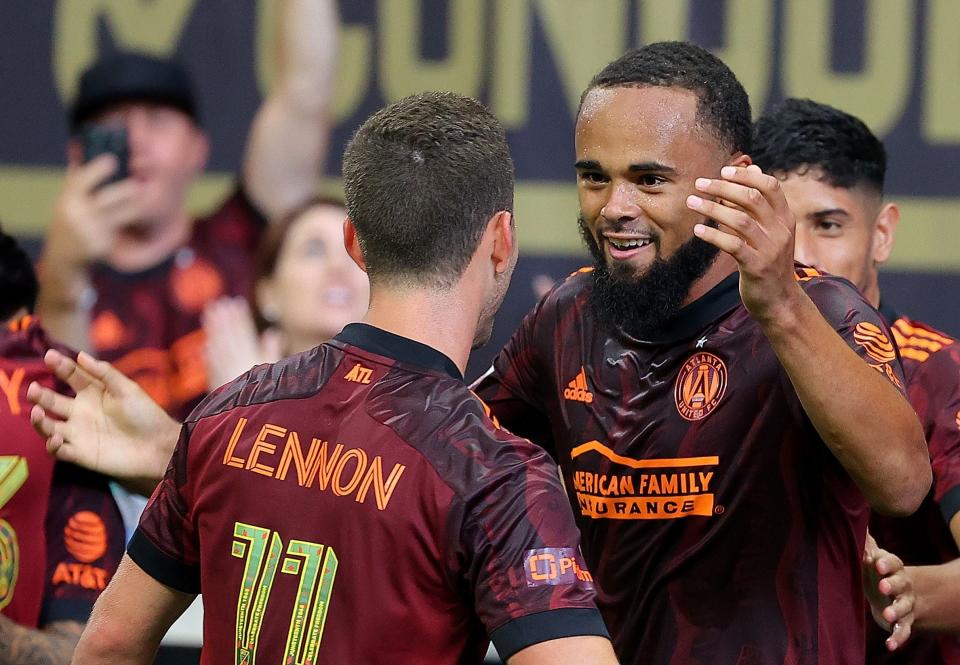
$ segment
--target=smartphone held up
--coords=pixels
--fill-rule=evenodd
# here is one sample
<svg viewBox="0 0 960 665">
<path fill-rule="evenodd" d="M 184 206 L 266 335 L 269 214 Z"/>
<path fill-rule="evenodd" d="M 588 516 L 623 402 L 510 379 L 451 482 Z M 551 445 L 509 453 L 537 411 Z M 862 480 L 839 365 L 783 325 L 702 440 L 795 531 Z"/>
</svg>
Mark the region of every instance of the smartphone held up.
<svg viewBox="0 0 960 665">
<path fill-rule="evenodd" d="M 129 175 L 128 161 L 129 157 L 127 134 L 125 127 L 120 126 L 97 124 L 89 124 L 80 129 L 80 138 L 83 148 L 83 162 L 88 162 L 102 154 L 109 153 L 115 156 L 117 163 L 117 168 L 111 176 L 103 182 L 101 186 L 126 179 Z"/>
</svg>

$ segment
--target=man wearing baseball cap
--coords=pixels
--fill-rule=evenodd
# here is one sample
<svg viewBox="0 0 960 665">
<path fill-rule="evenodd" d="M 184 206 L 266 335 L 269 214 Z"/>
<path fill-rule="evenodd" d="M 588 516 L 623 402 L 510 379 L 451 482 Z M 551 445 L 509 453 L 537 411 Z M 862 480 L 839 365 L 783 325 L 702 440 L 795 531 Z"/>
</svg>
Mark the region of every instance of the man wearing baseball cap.
<svg viewBox="0 0 960 665">
<path fill-rule="evenodd" d="M 39 312 L 53 336 L 114 363 L 176 417 L 183 418 L 208 390 L 200 316 L 205 305 L 217 297 L 248 295 L 252 277 L 252 256 L 266 222 L 313 195 L 326 150 L 337 45 L 338 19 L 335 0 L 286 0 L 282 5 L 280 71 L 272 92 L 257 113 L 249 135 L 243 167 L 235 189 L 216 211 L 195 220 L 187 210 L 187 191 L 204 169 L 210 150 L 197 97 L 187 71 L 176 61 L 126 51 L 102 57 L 83 74 L 69 117 L 71 132 L 66 179 L 47 233 L 41 261 Z M 120 127 L 127 133 L 126 160 L 122 148 L 92 158 L 93 128 L 101 134 Z"/>
</svg>

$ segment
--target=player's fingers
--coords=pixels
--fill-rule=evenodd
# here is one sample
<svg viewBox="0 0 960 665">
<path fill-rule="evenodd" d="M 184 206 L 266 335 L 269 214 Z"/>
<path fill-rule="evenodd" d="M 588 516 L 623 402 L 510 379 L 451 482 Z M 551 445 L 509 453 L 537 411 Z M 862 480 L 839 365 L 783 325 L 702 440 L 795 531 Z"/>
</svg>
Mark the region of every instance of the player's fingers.
<svg viewBox="0 0 960 665">
<path fill-rule="evenodd" d="M 53 414 L 62 419 L 69 419 L 71 414 L 74 401 L 73 398 L 64 396 L 51 389 L 42 386 L 38 383 L 34 381 L 28 386 L 27 393 L 27 397 L 33 404 L 41 406 L 44 410 Z"/>
<path fill-rule="evenodd" d="M 62 421 L 50 417 L 41 406 L 37 405 L 31 408 L 30 417 L 31 424 L 36 432 L 43 438 L 48 439 L 55 436 L 60 438 L 61 445 L 66 438 L 65 434 L 66 428 L 66 424 Z"/>
<path fill-rule="evenodd" d="M 694 232 L 696 236 L 734 257 L 741 264 L 750 260 L 753 251 L 742 237 L 728 233 L 715 228 L 710 227 L 704 224 L 697 224 L 694 228 Z"/>
<path fill-rule="evenodd" d="M 759 249 L 767 245 L 769 241 L 766 234 L 754 218 L 750 215 L 740 210 L 722 205 L 714 201 L 707 200 L 691 194 L 687 199 L 688 207 L 721 224 L 734 234 L 739 235 L 748 244 L 755 249 Z"/>
<path fill-rule="evenodd" d="M 725 180 L 755 189 L 760 193 L 766 202 L 776 213 L 776 218 L 792 233 L 795 227 L 795 220 L 791 213 L 785 196 L 782 191 L 780 181 L 775 177 L 765 173 L 755 165 L 744 167 L 725 166 L 721 170 L 721 177 Z"/>
<path fill-rule="evenodd" d="M 118 370 L 109 363 L 105 361 L 98 360 L 86 352 L 81 351 L 78 355 L 78 362 L 80 368 L 102 384 L 110 394 L 122 395 L 135 384 Z"/>
<path fill-rule="evenodd" d="M 881 575 L 888 575 L 904 568 L 903 561 L 896 555 L 884 550 L 878 550 L 875 559 L 875 567 L 877 572 Z"/>
<path fill-rule="evenodd" d="M 910 581 L 906 574 L 900 571 L 882 579 L 878 584 L 878 588 L 883 595 L 890 597 L 898 596 L 911 590 L 912 586 Z"/>
<path fill-rule="evenodd" d="M 757 216 L 768 216 L 772 211 L 770 204 L 759 189 L 723 179 L 698 178 L 695 182 L 696 189 L 705 194 L 721 199 L 725 202 L 736 206 Z"/>
<path fill-rule="evenodd" d="M 912 631 L 912 621 L 902 621 L 894 624 L 891 636 L 887 639 L 885 644 L 889 651 L 894 651 L 902 647 L 910 638 Z"/>
<path fill-rule="evenodd" d="M 891 625 L 902 621 L 913 612 L 914 604 L 914 600 L 912 594 L 907 594 L 898 597 L 882 611 L 881 616 Z"/>
<path fill-rule="evenodd" d="M 863 563 L 869 565 L 873 564 L 880 552 L 880 549 L 876 541 L 868 531 L 865 541 L 863 557 Z"/>
<path fill-rule="evenodd" d="M 57 378 L 68 384 L 74 392 L 79 392 L 97 381 L 89 373 L 80 368 L 75 360 L 54 349 L 49 349 L 44 356 L 44 362 Z"/>
</svg>

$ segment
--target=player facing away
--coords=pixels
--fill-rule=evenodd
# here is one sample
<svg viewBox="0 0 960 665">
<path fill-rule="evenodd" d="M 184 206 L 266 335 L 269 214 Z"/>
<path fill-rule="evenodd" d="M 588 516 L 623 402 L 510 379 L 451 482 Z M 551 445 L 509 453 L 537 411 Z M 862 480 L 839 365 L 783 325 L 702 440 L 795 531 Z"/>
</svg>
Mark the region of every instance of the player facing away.
<svg viewBox="0 0 960 665">
<path fill-rule="evenodd" d="M 261 365 L 209 396 L 185 423 L 168 472 L 149 503 L 114 584 L 109 587 L 79 645 L 76 663 L 149 663 L 163 632 L 198 592 L 205 602 L 203 663 L 480 663 L 490 637 L 510 665 L 616 662 L 595 602 L 592 581 L 579 552 L 579 537 L 554 465 L 542 449 L 503 430 L 461 378 L 471 347 L 487 339 L 516 261 L 512 165 L 502 127 L 478 102 L 450 93 L 425 93 L 399 101 L 374 115 L 355 133 L 344 158 L 344 174 L 348 215 L 343 232 L 349 253 L 371 278 L 371 303 L 363 323 L 349 325 L 334 340 L 273 365 Z"/>
<path fill-rule="evenodd" d="M 931 481 L 920 424 L 899 389 L 904 381 L 886 322 L 848 283 L 793 264 L 793 217 L 775 179 L 750 164 L 751 113 L 746 93 L 731 71 L 710 53 L 689 43 L 652 43 L 605 66 L 584 92 L 576 124 L 576 166 L 582 235 L 594 258 L 594 267 L 574 274 L 536 305 L 477 387 L 503 426 L 545 445 L 558 462 L 583 536 L 583 550 L 597 587 L 598 602 L 621 662 L 638 665 L 863 664 L 864 615 L 860 565 L 870 505 L 885 513 L 908 514 L 918 506 Z"/>
<path fill-rule="evenodd" d="M 915 627 L 941 628 L 945 619 L 923 612 L 923 587 L 944 586 L 960 598 L 960 587 L 949 585 L 945 564 L 960 557 L 960 347 L 950 336 L 901 314 L 881 298 L 878 275 L 880 265 L 890 256 L 899 217 L 899 207 L 883 198 L 886 158 L 885 147 L 862 121 L 837 109 L 808 100 L 789 99 L 760 118 L 755 125 L 752 158 L 761 168 L 779 178 L 787 200 L 797 219 L 796 256 L 799 261 L 849 279 L 884 316 L 891 328 L 902 358 L 907 393 L 924 426 L 933 470 L 933 489 L 916 513 L 905 520 L 876 515 L 871 520 L 870 531 L 884 547 L 898 553 L 908 565 L 907 576 L 916 577 L 918 603 Z M 868 643 L 868 663 L 911 663 L 960 665 L 960 643 L 955 636 L 920 633 L 893 654 L 884 648 L 884 637 L 872 623 Z M 898 648 L 895 639 L 887 647 Z"/>
</svg>

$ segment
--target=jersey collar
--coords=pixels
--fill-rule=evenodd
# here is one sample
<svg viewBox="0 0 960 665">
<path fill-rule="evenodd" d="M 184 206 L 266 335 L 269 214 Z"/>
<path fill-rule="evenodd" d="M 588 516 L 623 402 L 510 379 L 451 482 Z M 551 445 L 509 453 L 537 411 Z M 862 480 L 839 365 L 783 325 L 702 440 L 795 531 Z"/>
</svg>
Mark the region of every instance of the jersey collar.
<svg viewBox="0 0 960 665">
<path fill-rule="evenodd" d="M 741 304 L 739 289 L 739 272 L 733 272 L 697 300 L 682 308 L 675 317 L 653 334 L 646 335 L 642 338 L 630 337 L 634 341 L 642 343 L 660 344 L 680 342 L 694 337 L 725 314 Z"/>
<path fill-rule="evenodd" d="M 463 382 L 463 376 L 456 364 L 444 354 L 429 346 L 364 323 L 350 323 L 335 337 L 337 341 L 354 346 L 379 355 L 397 360 L 404 363 L 417 366 L 444 373 Z"/>
</svg>

